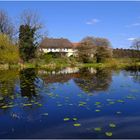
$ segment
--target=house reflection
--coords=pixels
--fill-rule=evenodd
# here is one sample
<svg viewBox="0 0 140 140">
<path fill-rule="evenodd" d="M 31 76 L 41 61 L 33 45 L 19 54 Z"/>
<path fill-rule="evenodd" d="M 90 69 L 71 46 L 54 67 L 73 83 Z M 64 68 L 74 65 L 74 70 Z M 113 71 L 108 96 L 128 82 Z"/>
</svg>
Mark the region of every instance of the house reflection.
<svg viewBox="0 0 140 140">
<path fill-rule="evenodd" d="M 77 85 L 84 91 L 87 92 L 94 92 L 99 91 L 106 90 L 108 89 L 110 84 L 112 80 L 112 74 L 111 70 L 103 69 L 85 68 L 77 69 L 79 68 L 69 69 L 68 68 L 63 70 L 57 71 L 50 71 L 52 72 L 44 71 L 39 71 L 39 73 L 46 84 L 55 83 L 65 83 L 72 79 L 75 83 Z"/>
<path fill-rule="evenodd" d="M 79 69 L 77 68 L 66 68 L 61 70 L 51 71 L 39 70 L 38 73 L 46 84 L 55 83 L 65 83 L 69 81 L 71 79 L 76 78 L 74 77 L 79 77 L 79 72 L 78 74 Z"/>
</svg>

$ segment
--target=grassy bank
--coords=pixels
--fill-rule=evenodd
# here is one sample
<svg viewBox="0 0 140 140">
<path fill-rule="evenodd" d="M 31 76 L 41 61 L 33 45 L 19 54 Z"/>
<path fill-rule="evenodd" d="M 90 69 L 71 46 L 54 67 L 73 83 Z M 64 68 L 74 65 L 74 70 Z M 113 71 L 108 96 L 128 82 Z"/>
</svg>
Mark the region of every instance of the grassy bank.
<svg viewBox="0 0 140 140">
<path fill-rule="evenodd" d="M 76 61 L 73 59 L 69 60 L 71 59 L 62 59 L 58 58 L 60 59 L 55 59 L 52 61 L 46 63 L 39 61 L 35 61 L 28 63 L 20 64 L 22 63 L 16 64 L 12 64 L 10 65 L 6 64 L 2 64 L 0 65 L 0 69 L 15 69 L 32 68 L 39 68 L 51 70 L 63 68 L 68 67 L 85 67 L 102 68 L 106 68 L 121 69 L 132 66 L 140 66 L 140 62 L 138 62 L 132 59 L 124 59 L 126 58 L 118 59 L 113 59 L 107 60 L 103 63 L 80 63 Z"/>
</svg>

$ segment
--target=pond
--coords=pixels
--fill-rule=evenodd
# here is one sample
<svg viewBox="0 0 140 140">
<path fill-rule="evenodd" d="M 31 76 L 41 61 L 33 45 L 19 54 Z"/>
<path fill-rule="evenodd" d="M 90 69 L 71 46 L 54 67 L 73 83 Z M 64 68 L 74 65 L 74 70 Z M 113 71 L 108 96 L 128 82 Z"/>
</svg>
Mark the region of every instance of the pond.
<svg viewBox="0 0 140 140">
<path fill-rule="evenodd" d="M 137 70 L 117 70 L 105 69 L 83 68 L 66 68 L 61 70 L 51 71 L 40 69 L 33 69 L 25 69 L 18 71 L 14 70 L 0 71 L 0 138 L 76 138 L 140 138 L 140 112 L 139 108 L 140 102 L 140 72 Z"/>
</svg>

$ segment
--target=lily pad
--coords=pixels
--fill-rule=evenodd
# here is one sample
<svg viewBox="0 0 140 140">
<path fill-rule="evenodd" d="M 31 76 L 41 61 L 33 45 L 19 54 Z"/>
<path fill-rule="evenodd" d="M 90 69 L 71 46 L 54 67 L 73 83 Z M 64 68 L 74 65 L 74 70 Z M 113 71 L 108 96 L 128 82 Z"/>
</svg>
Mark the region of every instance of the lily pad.
<svg viewBox="0 0 140 140">
<path fill-rule="evenodd" d="M 9 106 L 5 105 L 0 108 L 4 109 L 9 108 L 7 107 Z"/>
<path fill-rule="evenodd" d="M 112 128 L 115 128 L 116 126 L 116 124 L 112 123 L 111 123 L 108 125 Z"/>
<path fill-rule="evenodd" d="M 109 104 L 115 104 L 115 102 L 114 101 L 110 101 Z"/>
<path fill-rule="evenodd" d="M 75 118 L 71 118 L 74 120 L 72 121 L 77 121 L 79 119 Z"/>
<path fill-rule="evenodd" d="M 112 137 L 111 136 L 113 135 L 112 132 L 105 132 L 106 136 Z"/>
<path fill-rule="evenodd" d="M 82 125 L 80 123 L 79 123 L 72 124 L 76 127 L 80 127 Z"/>
<path fill-rule="evenodd" d="M 43 105 L 39 103 L 38 106 L 42 106 Z"/>
<path fill-rule="evenodd" d="M 98 109 L 96 109 L 95 112 L 100 112 L 100 110 Z"/>
<path fill-rule="evenodd" d="M 28 103 L 30 104 L 23 104 L 23 106 L 32 106 L 32 104 Z"/>
<path fill-rule="evenodd" d="M 124 103 L 124 100 L 117 100 L 117 102 L 122 103 Z"/>
<path fill-rule="evenodd" d="M 127 99 L 135 99 L 135 97 L 130 95 L 129 96 L 128 94 Z"/>
<path fill-rule="evenodd" d="M 100 105 L 101 103 L 100 102 L 96 102 L 95 105 Z"/>
<path fill-rule="evenodd" d="M 103 130 L 99 127 L 94 128 L 95 131 L 99 131 Z"/>
<path fill-rule="evenodd" d="M 0 100 L 3 100 L 5 98 L 1 97 L 0 96 Z"/>
<path fill-rule="evenodd" d="M 69 118 L 64 118 L 64 121 L 69 121 L 71 119 Z"/>
</svg>

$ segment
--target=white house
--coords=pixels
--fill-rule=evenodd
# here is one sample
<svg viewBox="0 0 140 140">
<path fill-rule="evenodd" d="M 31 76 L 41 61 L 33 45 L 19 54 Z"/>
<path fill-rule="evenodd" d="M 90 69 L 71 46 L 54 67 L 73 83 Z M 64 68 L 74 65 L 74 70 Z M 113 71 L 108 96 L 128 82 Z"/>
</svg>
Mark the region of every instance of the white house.
<svg viewBox="0 0 140 140">
<path fill-rule="evenodd" d="M 68 57 L 71 56 L 75 55 L 76 51 L 77 51 L 74 44 L 73 44 L 67 39 L 62 38 L 58 39 L 50 38 L 46 38 L 41 42 L 40 47 L 40 51 L 42 51 L 44 53 L 58 53 L 67 55 Z"/>
</svg>

